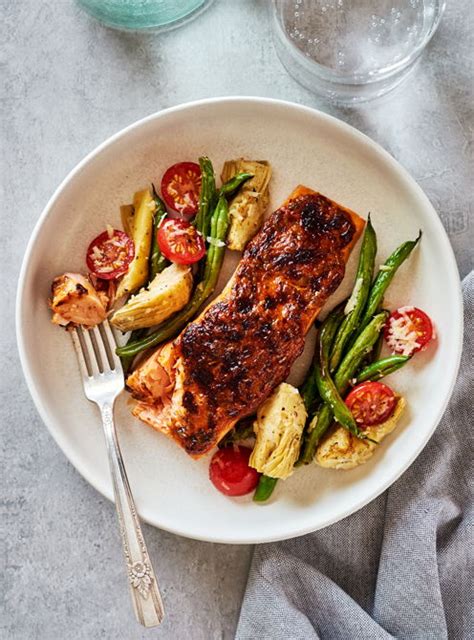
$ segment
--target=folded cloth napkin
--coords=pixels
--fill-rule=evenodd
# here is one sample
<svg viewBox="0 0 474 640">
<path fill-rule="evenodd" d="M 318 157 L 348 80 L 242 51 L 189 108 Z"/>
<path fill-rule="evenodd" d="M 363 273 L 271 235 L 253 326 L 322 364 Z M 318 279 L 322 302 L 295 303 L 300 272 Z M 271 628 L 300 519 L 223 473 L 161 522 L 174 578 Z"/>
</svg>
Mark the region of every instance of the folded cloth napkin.
<svg viewBox="0 0 474 640">
<path fill-rule="evenodd" d="M 417 640 L 474 639 L 473 554 L 473 435 L 474 287 L 474 271 L 464 280 L 465 324 L 464 348 L 459 376 L 450 404 L 437 430 L 418 459 L 392 487 L 360 511 L 332 526 L 309 535 L 280 543 L 256 546 L 236 635 L 237 640 L 333 640 L 384 640 L 390 638 Z"/>
</svg>

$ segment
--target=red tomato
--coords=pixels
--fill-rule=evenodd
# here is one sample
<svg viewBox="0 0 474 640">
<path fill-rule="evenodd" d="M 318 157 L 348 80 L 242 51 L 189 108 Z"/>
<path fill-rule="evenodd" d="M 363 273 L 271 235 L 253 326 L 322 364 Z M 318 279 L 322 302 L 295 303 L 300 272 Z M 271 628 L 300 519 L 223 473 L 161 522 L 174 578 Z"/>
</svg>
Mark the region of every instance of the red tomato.
<svg viewBox="0 0 474 640">
<path fill-rule="evenodd" d="M 404 306 L 391 313 L 385 326 L 384 333 L 384 337 L 390 349 L 395 353 L 403 355 L 410 356 L 424 348 L 434 336 L 434 332 L 432 323 L 428 315 L 418 308 L 410 306 Z"/>
<path fill-rule="evenodd" d="M 204 239 L 192 224 L 183 220 L 177 220 L 168 218 L 160 226 L 157 233 L 157 238 L 159 247 L 163 255 L 170 261 L 180 264 L 191 264 L 201 259 L 204 255 L 206 250 Z"/>
<path fill-rule="evenodd" d="M 134 243 L 128 235 L 123 231 L 110 228 L 102 233 L 93 240 L 87 249 L 86 260 L 89 271 L 99 278 L 107 280 L 114 279 L 126 273 L 130 264 L 134 257 L 135 253 Z"/>
<path fill-rule="evenodd" d="M 161 184 L 161 189 L 162 195 L 167 205 L 172 209 L 186 216 L 192 216 L 196 214 L 198 209 L 200 188 L 202 179 L 200 166 L 192 162 L 181 162 L 168 168 L 163 176 Z"/>
<path fill-rule="evenodd" d="M 393 413 L 397 403 L 397 399 L 393 391 L 386 385 L 382 383 L 369 381 L 360 384 L 354 387 L 347 397 L 345 401 L 356 421 L 359 425 L 366 426 L 378 425 L 386 421 Z"/>
<path fill-rule="evenodd" d="M 212 457 L 209 469 L 209 475 L 210 479 L 216 488 L 222 493 L 229 496 L 240 496 L 248 493 L 254 490 L 258 483 L 260 474 L 254 469 L 247 464 L 251 453 L 250 449 L 243 447 L 232 446 L 217 451 Z"/>
</svg>

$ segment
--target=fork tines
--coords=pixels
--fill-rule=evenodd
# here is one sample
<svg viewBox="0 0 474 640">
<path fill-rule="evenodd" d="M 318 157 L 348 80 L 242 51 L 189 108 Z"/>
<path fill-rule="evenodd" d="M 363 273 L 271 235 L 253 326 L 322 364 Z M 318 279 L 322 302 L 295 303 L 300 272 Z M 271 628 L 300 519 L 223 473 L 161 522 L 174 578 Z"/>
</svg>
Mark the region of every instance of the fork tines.
<svg viewBox="0 0 474 640">
<path fill-rule="evenodd" d="M 117 345 L 115 337 L 108 321 L 106 320 L 100 325 L 90 328 L 86 328 L 82 326 L 69 330 L 83 376 L 87 378 L 95 377 L 110 372 L 122 373 L 122 369 L 120 358 L 116 355 L 115 350 Z"/>
</svg>

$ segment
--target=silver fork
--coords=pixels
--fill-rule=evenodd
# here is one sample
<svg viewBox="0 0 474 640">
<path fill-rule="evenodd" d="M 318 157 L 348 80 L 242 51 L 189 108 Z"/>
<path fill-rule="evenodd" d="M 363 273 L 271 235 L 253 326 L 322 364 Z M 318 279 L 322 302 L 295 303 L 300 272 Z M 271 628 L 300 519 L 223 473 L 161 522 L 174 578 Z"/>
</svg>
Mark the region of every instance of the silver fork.
<svg viewBox="0 0 474 640">
<path fill-rule="evenodd" d="M 163 604 L 153 568 L 150 561 L 128 480 L 113 420 L 113 408 L 115 400 L 124 388 L 124 375 L 119 357 L 115 354 L 116 340 L 107 320 L 98 327 L 86 330 L 81 328 L 70 331 L 82 376 L 85 395 L 91 401 L 97 404 L 101 413 L 114 491 L 115 501 L 132 599 L 137 620 L 145 627 L 152 627 L 160 624 L 164 616 Z"/>
</svg>

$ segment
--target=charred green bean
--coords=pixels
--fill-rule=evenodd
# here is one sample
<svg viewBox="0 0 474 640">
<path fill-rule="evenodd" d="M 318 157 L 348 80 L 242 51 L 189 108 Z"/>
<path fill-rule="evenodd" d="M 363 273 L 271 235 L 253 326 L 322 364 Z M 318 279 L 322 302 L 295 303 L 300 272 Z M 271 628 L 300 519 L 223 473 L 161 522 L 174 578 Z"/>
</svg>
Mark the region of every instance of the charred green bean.
<svg viewBox="0 0 474 640">
<path fill-rule="evenodd" d="M 381 267 L 371 288 L 368 298 L 366 307 L 360 323 L 360 329 L 363 329 L 367 325 L 382 303 L 384 295 L 396 272 L 403 262 L 407 259 L 422 237 L 421 229 L 418 236 L 414 241 L 408 241 L 399 246 L 389 257 Z"/>
<path fill-rule="evenodd" d="M 318 390 L 322 400 L 330 408 L 335 420 L 359 438 L 364 439 L 367 437 L 359 429 L 355 420 L 351 412 L 341 397 L 336 385 L 329 372 L 329 353 L 334 333 L 334 321 L 330 315 L 325 323 L 324 322 L 320 332 L 318 346 L 318 354 L 319 358 L 314 370 L 315 378 Z"/>
<path fill-rule="evenodd" d="M 152 241 L 149 262 L 149 283 L 170 263 L 162 254 L 158 244 L 157 233 L 160 226 L 167 213 L 164 203 L 158 195 L 154 185 L 152 185 L 152 192 L 155 205 L 155 210 L 153 220 L 152 237 Z"/>
<path fill-rule="evenodd" d="M 329 367 L 331 373 L 335 371 L 344 354 L 346 346 L 358 328 L 360 319 L 366 305 L 372 281 L 377 245 L 376 235 L 369 216 L 364 233 L 360 254 L 354 289 L 345 309 L 346 315 L 340 326 L 332 347 L 330 356 Z"/>
<path fill-rule="evenodd" d="M 334 377 L 334 384 L 339 395 L 343 395 L 347 389 L 351 380 L 368 352 L 372 349 L 385 322 L 386 318 L 386 312 L 379 313 L 359 336 L 356 341 L 342 361 Z M 329 427 L 333 418 L 333 413 L 329 404 L 323 404 L 314 415 L 310 418 L 300 459 L 302 463 L 307 464 L 311 463 L 314 457 L 316 448 L 321 438 Z"/>
<path fill-rule="evenodd" d="M 300 392 L 306 407 L 308 413 L 314 409 L 314 405 L 318 398 L 318 394 L 317 383 L 315 377 L 315 369 L 318 365 L 317 356 L 317 351 L 315 357 L 306 377 L 300 389 Z M 344 302 L 336 307 L 329 315 L 325 324 L 326 340 L 332 345 L 334 337 L 344 316 Z"/>
<path fill-rule="evenodd" d="M 382 359 L 372 363 L 360 371 L 356 377 L 357 383 L 368 381 L 376 381 L 396 371 L 405 365 L 411 358 L 411 356 L 395 355 Z"/>
<path fill-rule="evenodd" d="M 237 174 L 222 185 L 219 191 L 219 194 L 228 197 L 232 196 L 246 181 L 253 177 L 254 174 L 243 172 Z"/>
<path fill-rule="evenodd" d="M 256 489 L 253 498 L 254 501 L 259 502 L 263 502 L 269 499 L 279 479 L 270 477 L 265 475 L 261 475 Z"/>
</svg>

